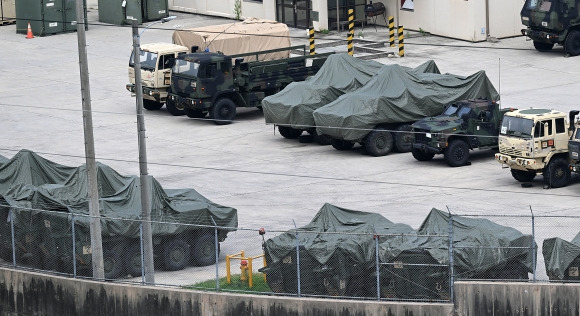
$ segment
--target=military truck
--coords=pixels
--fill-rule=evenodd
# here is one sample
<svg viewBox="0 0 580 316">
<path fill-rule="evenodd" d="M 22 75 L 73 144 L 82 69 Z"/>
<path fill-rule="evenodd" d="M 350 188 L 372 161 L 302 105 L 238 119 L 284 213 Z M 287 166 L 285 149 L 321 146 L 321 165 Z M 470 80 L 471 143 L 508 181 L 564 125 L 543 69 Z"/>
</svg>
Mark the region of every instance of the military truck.
<svg viewBox="0 0 580 316">
<path fill-rule="evenodd" d="M 580 150 L 580 121 L 576 121 L 573 134 L 568 144 L 569 158 L 570 166 L 570 170 L 573 172 L 580 173 L 580 160 L 579 156 Z"/>
<path fill-rule="evenodd" d="M 468 163 L 470 154 L 469 150 L 478 148 L 483 149 L 497 148 L 497 138 L 504 114 L 512 109 L 501 109 L 498 103 L 484 99 L 466 100 L 450 104 L 441 115 L 425 118 L 411 125 L 414 137 L 412 152 L 413 157 L 419 161 L 429 161 L 437 154 L 443 154 L 445 160 L 449 166 L 454 167 L 462 166 Z"/>
<path fill-rule="evenodd" d="M 580 111 L 571 111 L 567 114 L 563 112 L 547 109 L 536 109 L 532 108 L 505 113 L 499 136 L 499 153 L 495 154 L 496 161 L 510 168 L 512 176 L 519 182 L 531 182 L 537 174 L 542 174 L 545 188 L 557 188 L 566 186 L 570 182 L 571 172 L 569 167 L 570 157 L 568 151 L 569 141 L 575 130 L 574 120 Z"/>
<path fill-rule="evenodd" d="M 304 51 L 304 55 L 275 60 L 245 62 L 243 57 L 305 47 L 303 45 L 279 49 L 233 55 L 228 56 L 220 53 L 202 52 L 195 52 L 177 57 L 174 61 L 171 77 L 171 85 L 167 102 L 168 106 L 184 110 L 186 115 L 192 118 L 204 118 L 209 112 L 209 116 L 217 125 L 230 124 L 236 114 L 236 107 L 260 107 L 262 99 L 278 92 L 291 82 L 304 80 L 318 71 L 330 53 L 310 56 Z"/>
<path fill-rule="evenodd" d="M 180 55 L 188 53 L 189 49 L 184 46 L 167 43 L 154 43 L 150 44 L 143 44 L 140 48 L 140 55 L 141 73 L 143 93 L 143 107 L 147 110 L 158 110 L 163 106 L 166 101 L 170 80 L 171 73 L 170 60 L 175 58 Z M 132 53 L 130 58 L 128 71 L 130 83 L 126 85 L 126 89 L 135 94 L 135 81 L 134 54 Z M 184 115 L 183 109 L 178 109 L 170 105 L 166 106 L 168 112 L 174 115 Z"/>
<path fill-rule="evenodd" d="M 566 53 L 572 56 L 580 55 L 580 0 L 526 0 L 526 1 L 520 13 L 522 24 L 528 27 L 521 30 L 522 34 L 530 38 L 533 42 L 535 48 L 539 51 L 547 51 L 552 49 L 555 44 L 563 45 Z"/>
</svg>

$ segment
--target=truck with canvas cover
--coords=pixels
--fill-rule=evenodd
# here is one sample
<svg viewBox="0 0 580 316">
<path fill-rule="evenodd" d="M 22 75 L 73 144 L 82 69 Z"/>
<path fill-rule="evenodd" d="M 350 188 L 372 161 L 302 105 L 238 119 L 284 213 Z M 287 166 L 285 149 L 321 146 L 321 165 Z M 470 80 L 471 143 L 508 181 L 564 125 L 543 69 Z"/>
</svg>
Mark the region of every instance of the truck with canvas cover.
<svg viewBox="0 0 580 316">
<path fill-rule="evenodd" d="M 392 65 L 386 65 L 370 60 L 363 60 L 344 53 L 329 56 L 327 60 L 319 71 L 313 76 L 302 82 L 294 82 L 289 85 L 285 89 L 274 95 L 266 97 L 262 102 L 266 124 L 274 124 L 278 126 L 278 130 L 284 138 L 298 138 L 305 131 L 312 136 L 304 136 L 300 138 L 301 142 L 310 138 L 315 138 L 323 145 L 331 142 L 316 134 L 313 111 L 336 100 L 343 95 L 357 90 L 364 86 L 371 78 L 377 74 L 382 67 L 388 67 Z M 404 67 L 406 70 L 419 73 L 423 72 L 440 73 L 434 61 L 430 60 L 413 69 Z"/>
<path fill-rule="evenodd" d="M 454 167 L 466 165 L 469 160 L 469 150 L 476 149 L 486 149 L 497 148 L 497 138 L 504 114 L 513 109 L 501 109 L 498 103 L 490 100 L 477 99 L 475 100 L 463 100 L 449 105 L 441 115 L 422 119 L 412 125 L 414 139 L 412 151 L 413 157 L 419 161 L 429 161 L 437 154 L 443 154 L 448 165 Z"/>
<path fill-rule="evenodd" d="M 146 110 L 158 110 L 165 104 L 167 111 L 173 115 L 184 115 L 184 111 L 166 103 L 166 98 L 170 83 L 171 69 L 168 60 L 189 52 L 193 46 L 215 52 L 221 52 L 228 55 L 290 47 L 289 29 L 285 24 L 274 21 L 251 18 L 240 22 L 230 23 L 190 29 L 176 30 L 172 37 L 173 43 L 160 43 L 142 44 L 140 53 L 141 73 L 143 92 L 143 105 Z M 127 90 L 133 93 L 135 92 L 134 55 L 132 51 L 129 63 L 129 82 L 126 86 Z M 290 50 L 285 50 L 259 55 L 260 60 L 275 60 L 289 57 Z M 258 56 L 246 56 L 247 61 L 256 60 Z"/>
<path fill-rule="evenodd" d="M 318 134 L 331 136 L 333 147 L 339 150 L 351 149 L 355 143 L 360 143 L 366 152 L 374 156 L 385 156 L 395 148 L 400 152 L 411 152 L 413 138 L 410 125 L 423 118 L 442 114 L 446 105 L 460 100 L 482 98 L 498 101 L 500 97 L 483 70 L 466 77 L 450 74 L 409 72 L 397 64 L 389 67 L 384 67 L 364 86 L 356 91 L 345 94 L 336 100 L 315 110 L 313 114 Z"/>
<path fill-rule="evenodd" d="M 574 110 L 568 113 L 547 109 L 536 109 L 532 108 L 505 113 L 499 137 L 499 153 L 494 154 L 496 161 L 509 168 L 514 179 L 520 182 L 530 182 L 539 174 L 543 174 L 544 188 L 557 188 L 566 186 L 571 178 L 569 146 L 569 141 L 575 130 L 574 120 L 580 111 Z M 578 169 L 571 169 L 577 173 Z"/>
<path fill-rule="evenodd" d="M 230 124 L 236 114 L 236 107 L 261 107 L 261 101 L 267 96 L 275 94 L 292 82 L 304 80 L 318 71 L 331 53 L 314 55 L 306 55 L 268 61 L 244 61 L 245 57 L 254 55 L 294 49 L 301 46 L 296 46 L 275 50 L 241 54 L 231 56 L 218 53 L 209 53 L 205 52 L 185 54 L 174 60 L 171 78 L 171 85 L 167 101 L 170 105 L 185 111 L 186 115 L 192 118 L 204 118 L 208 113 L 211 120 L 217 125 Z"/>
<path fill-rule="evenodd" d="M 543 242 L 542 251 L 547 275 L 550 280 L 558 281 L 563 280 L 580 281 L 580 232 L 571 241 L 567 241 L 561 238 L 557 237 L 545 239 Z"/>
<path fill-rule="evenodd" d="M 535 48 L 539 51 L 547 51 L 552 49 L 555 44 L 563 45 L 565 52 L 569 55 L 573 56 L 580 55 L 580 0 L 526 0 L 520 14 L 522 23 L 527 28 L 522 30 L 522 34 L 530 38 L 533 42 Z"/>
<path fill-rule="evenodd" d="M 46 270 L 56 270 L 66 273 L 77 272 L 90 275 L 92 264 L 92 247 L 90 235 L 90 222 L 88 206 L 87 172 L 84 165 L 76 168 L 59 165 L 28 151 L 21 151 L 0 168 L 0 179 L 7 179 L 0 187 L 0 198 L 6 202 L 0 209 L 4 224 L 0 225 L 0 243 L 4 259 Z M 216 250 L 225 239 L 228 233 L 237 229 L 237 209 L 215 204 L 192 189 L 165 189 L 150 175 L 150 197 L 154 259 L 156 267 L 168 270 L 180 270 L 192 263 L 196 265 L 208 265 L 216 263 Z M 141 276 L 142 271 L 140 239 L 141 207 L 140 180 L 138 176 L 123 176 L 104 164 L 97 163 L 100 215 L 105 278 L 110 279 L 128 275 Z M 12 252 L 12 233 L 16 251 Z"/>
</svg>

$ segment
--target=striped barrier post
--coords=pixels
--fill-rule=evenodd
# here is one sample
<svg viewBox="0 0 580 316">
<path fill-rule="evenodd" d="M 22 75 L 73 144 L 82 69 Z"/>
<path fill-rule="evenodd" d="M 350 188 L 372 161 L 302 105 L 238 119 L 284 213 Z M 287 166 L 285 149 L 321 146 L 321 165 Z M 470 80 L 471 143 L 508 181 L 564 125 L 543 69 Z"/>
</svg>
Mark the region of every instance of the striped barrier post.
<svg viewBox="0 0 580 316">
<path fill-rule="evenodd" d="M 389 30 L 389 39 L 390 47 L 395 47 L 394 24 L 394 18 L 393 16 L 389 16 L 389 20 L 388 24 Z"/>
<path fill-rule="evenodd" d="M 404 30 L 403 26 L 399 26 L 398 29 L 398 35 L 399 53 L 399 57 L 404 57 Z"/>
<path fill-rule="evenodd" d="M 315 28 L 311 27 L 309 29 L 309 39 L 310 55 L 315 55 L 315 50 L 314 33 L 314 29 Z"/>
<path fill-rule="evenodd" d="M 353 56 L 354 54 L 353 45 L 352 43 L 354 35 L 354 10 L 349 8 L 348 13 L 349 29 L 347 39 L 347 50 L 349 55 Z"/>
</svg>

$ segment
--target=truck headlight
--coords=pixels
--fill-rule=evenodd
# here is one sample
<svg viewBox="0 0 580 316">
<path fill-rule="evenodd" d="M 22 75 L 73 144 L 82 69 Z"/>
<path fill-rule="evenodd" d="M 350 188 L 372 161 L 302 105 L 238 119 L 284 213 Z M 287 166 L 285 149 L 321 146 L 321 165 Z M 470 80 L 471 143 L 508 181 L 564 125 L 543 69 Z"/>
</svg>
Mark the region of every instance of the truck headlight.
<svg viewBox="0 0 580 316">
<path fill-rule="evenodd" d="M 579 156 L 578 152 L 571 152 L 571 157 L 574 159 L 578 159 L 579 157 Z"/>
</svg>

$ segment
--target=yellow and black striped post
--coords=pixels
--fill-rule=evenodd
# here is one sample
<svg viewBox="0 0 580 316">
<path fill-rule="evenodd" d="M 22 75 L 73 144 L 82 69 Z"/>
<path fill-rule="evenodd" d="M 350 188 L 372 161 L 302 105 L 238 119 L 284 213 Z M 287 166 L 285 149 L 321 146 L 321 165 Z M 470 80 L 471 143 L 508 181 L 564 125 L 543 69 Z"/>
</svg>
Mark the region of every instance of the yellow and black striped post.
<svg viewBox="0 0 580 316">
<path fill-rule="evenodd" d="M 404 30 L 403 26 L 398 26 L 398 39 L 399 51 L 399 55 L 400 57 L 404 57 Z"/>
<path fill-rule="evenodd" d="M 394 27 L 394 18 L 393 16 L 389 16 L 389 20 L 388 24 L 389 30 L 389 39 L 390 47 L 395 47 L 395 41 L 394 32 L 395 34 Z"/>
<path fill-rule="evenodd" d="M 310 51 L 310 55 L 315 55 L 315 50 L 314 33 L 314 29 L 315 28 L 311 27 L 309 29 L 309 39 Z"/>
<path fill-rule="evenodd" d="M 352 43 L 354 35 L 354 10 L 349 8 L 348 13 L 349 29 L 347 39 L 347 50 L 349 55 L 353 56 L 354 54 L 353 45 Z"/>
</svg>

